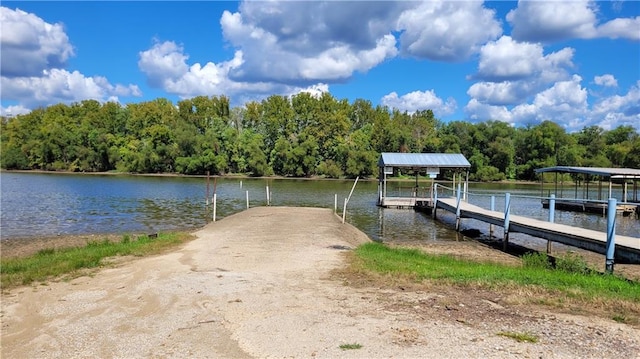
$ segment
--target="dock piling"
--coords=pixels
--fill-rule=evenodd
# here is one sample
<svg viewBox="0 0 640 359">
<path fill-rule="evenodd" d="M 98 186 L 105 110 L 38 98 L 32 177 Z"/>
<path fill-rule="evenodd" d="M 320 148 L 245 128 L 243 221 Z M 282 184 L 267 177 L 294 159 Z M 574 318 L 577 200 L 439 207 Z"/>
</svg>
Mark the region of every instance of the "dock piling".
<svg viewBox="0 0 640 359">
<path fill-rule="evenodd" d="M 495 195 L 493 195 L 491 196 L 490 205 L 490 209 L 491 211 L 495 211 Z M 489 227 L 489 233 L 490 237 L 493 237 L 494 224 L 490 224 Z"/>
<path fill-rule="evenodd" d="M 433 196 L 433 202 L 432 217 L 435 221 L 436 217 L 436 212 L 438 200 L 437 183 L 434 187 Z"/>
<path fill-rule="evenodd" d="M 460 212 L 461 192 L 461 186 L 462 185 L 458 184 L 456 198 L 456 223 L 455 227 L 456 231 L 460 231 L 460 223 L 461 219 L 460 216 L 461 212 Z"/>
<path fill-rule="evenodd" d="M 554 223 L 555 221 L 555 194 L 551 194 L 550 196 L 549 203 L 549 222 Z"/>
<path fill-rule="evenodd" d="M 215 222 L 216 220 L 217 201 L 217 193 L 214 193 L 213 196 L 212 202 L 213 208 L 212 221 Z"/>
<path fill-rule="evenodd" d="M 549 222 L 554 224 L 555 220 L 555 194 L 550 194 L 549 203 Z M 547 244 L 546 253 L 550 255 L 552 247 L 551 240 L 547 240 Z"/>
<path fill-rule="evenodd" d="M 346 198 L 345 197 L 344 201 L 342 217 L 342 224 L 346 223 L 345 222 L 346 216 L 346 211 L 348 199 Z"/>
<path fill-rule="evenodd" d="M 605 269 L 607 273 L 613 273 L 614 268 L 615 242 L 615 235 L 616 213 L 617 202 L 615 198 L 608 198 L 607 219 L 607 235 L 606 252 L 606 256 Z"/>
<path fill-rule="evenodd" d="M 506 192 L 508 193 L 505 193 L 505 206 L 504 221 L 504 225 L 503 250 L 505 250 L 506 251 L 508 247 L 510 218 L 510 193 Z"/>
</svg>

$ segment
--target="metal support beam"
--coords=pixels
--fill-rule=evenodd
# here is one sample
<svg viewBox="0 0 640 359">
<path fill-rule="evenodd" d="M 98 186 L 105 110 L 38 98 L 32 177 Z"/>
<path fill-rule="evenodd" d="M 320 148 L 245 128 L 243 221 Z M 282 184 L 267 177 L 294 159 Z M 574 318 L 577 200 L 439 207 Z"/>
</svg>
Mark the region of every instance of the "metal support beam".
<svg viewBox="0 0 640 359">
<path fill-rule="evenodd" d="M 504 219 L 504 223 L 503 230 L 504 228 L 503 249 L 506 251 L 508 247 L 509 233 L 510 227 L 509 229 L 510 221 L 510 193 L 506 193 L 505 196 L 505 206 Z"/>
<path fill-rule="evenodd" d="M 607 234 L 606 255 L 605 270 L 609 273 L 613 273 L 614 268 L 615 248 L 615 233 L 616 215 L 616 211 L 617 203 L 615 198 L 609 198 L 608 202 L 607 227 Z"/>
</svg>

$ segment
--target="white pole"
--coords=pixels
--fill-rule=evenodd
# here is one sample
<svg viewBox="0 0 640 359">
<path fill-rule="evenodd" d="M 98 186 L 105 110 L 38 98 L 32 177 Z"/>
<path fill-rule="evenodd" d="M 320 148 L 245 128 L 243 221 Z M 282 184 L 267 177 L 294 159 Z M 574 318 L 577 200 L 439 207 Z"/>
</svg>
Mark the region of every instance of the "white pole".
<svg viewBox="0 0 640 359">
<path fill-rule="evenodd" d="M 347 203 L 349 201 L 354 190 L 358 181 L 359 177 L 358 175 L 353 185 L 349 195 L 347 199 Z"/>
<path fill-rule="evenodd" d="M 270 204 L 269 186 L 267 184 L 266 188 L 266 192 L 267 206 L 271 205 Z"/>
<path fill-rule="evenodd" d="M 349 199 L 345 198 L 344 203 L 342 217 L 342 222 L 343 224 L 345 223 L 346 209 L 348 200 Z"/>
<path fill-rule="evenodd" d="M 213 201 L 212 199 L 213 207 L 213 222 L 217 221 L 216 220 L 217 201 L 217 195 L 215 192 L 213 195 Z"/>
<path fill-rule="evenodd" d="M 335 194 L 334 197 L 334 213 L 337 213 L 337 205 L 338 201 L 337 198 L 337 194 Z"/>
<path fill-rule="evenodd" d="M 249 192 L 247 189 L 246 194 L 246 206 L 248 210 L 249 208 Z"/>
</svg>

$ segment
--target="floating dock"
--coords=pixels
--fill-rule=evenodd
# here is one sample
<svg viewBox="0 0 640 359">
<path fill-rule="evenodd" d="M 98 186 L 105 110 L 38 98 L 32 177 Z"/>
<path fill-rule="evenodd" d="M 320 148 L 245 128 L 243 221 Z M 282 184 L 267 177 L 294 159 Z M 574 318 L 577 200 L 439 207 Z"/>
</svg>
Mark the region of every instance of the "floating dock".
<svg viewBox="0 0 640 359">
<path fill-rule="evenodd" d="M 599 202 L 582 200 L 571 200 L 555 199 L 555 208 L 561 210 L 599 214 L 605 216 L 607 212 L 607 203 L 600 201 Z M 639 205 L 627 204 L 618 204 L 616 208 L 616 213 L 626 217 L 638 212 Z M 543 198 L 542 203 L 543 208 L 548 209 L 549 207 L 549 200 Z"/>
<path fill-rule="evenodd" d="M 510 215 L 506 232 L 517 232 L 595 252 L 601 254 L 607 255 L 607 234 L 602 232 L 520 216 Z M 457 206 L 459 201 L 459 218 L 470 218 L 505 228 L 505 214 L 501 212 L 488 210 L 453 198 L 438 198 L 434 211 L 439 208 L 457 214 Z M 615 261 L 621 263 L 640 264 L 640 238 L 625 236 L 615 235 Z"/>
<path fill-rule="evenodd" d="M 431 198 L 417 197 L 386 197 L 381 200 L 379 206 L 387 208 L 402 209 L 418 209 L 422 207 L 433 207 L 432 204 L 433 200 Z"/>
<path fill-rule="evenodd" d="M 627 217 L 635 213 L 640 219 L 640 169 L 628 168 L 584 167 L 562 166 L 553 166 L 534 170 L 540 175 L 542 198 L 551 196 L 551 191 L 545 196 L 544 182 L 546 173 L 555 175 L 553 194 L 557 198 L 555 201 L 557 209 L 571 211 L 601 214 L 606 214 L 608 206 L 604 199 L 617 197 L 618 204 L 615 212 Z M 575 184 L 574 198 L 570 199 L 563 196 L 563 185 L 558 176 L 570 174 Z M 589 184 L 597 179 L 597 198 L 590 198 Z M 542 199 L 543 208 L 549 208 L 549 199 Z M 614 185 L 621 190 L 618 194 L 614 195 Z M 581 180 L 584 184 L 581 191 L 578 190 Z M 579 198 L 579 192 L 582 192 L 582 198 Z"/>
</svg>

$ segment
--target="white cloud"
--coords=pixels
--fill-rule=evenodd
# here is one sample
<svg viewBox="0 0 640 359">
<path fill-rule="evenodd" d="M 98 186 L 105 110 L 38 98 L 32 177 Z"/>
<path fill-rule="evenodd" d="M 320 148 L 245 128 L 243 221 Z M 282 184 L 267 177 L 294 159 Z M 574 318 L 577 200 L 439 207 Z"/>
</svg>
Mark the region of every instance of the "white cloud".
<svg viewBox="0 0 640 359">
<path fill-rule="evenodd" d="M 594 83 L 601 86 L 610 87 L 617 87 L 618 83 L 614 76 L 610 74 L 604 74 L 606 75 L 599 76 L 595 76 L 594 79 Z"/>
<path fill-rule="evenodd" d="M 470 78 L 485 80 L 472 85 L 467 92 L 468 95 L 482 103 L 489 105 L 512 105 L 524 102 L 530 97 L 557 81 L 568 79 L 570 74 L 566 70 L 573 67 L 572 59 L 575 51 L 571 48 L 565 48 L 547 55 L 543 54 L 543 48 L 540 44 L 522 43 L 515 41 L 510 36 L 503 36 L 499 40 L 488 43 L 481 48 L 478 66 L 478 72 Z"/>
<path fill-rule="evenodd" d="M 1 77 L 2 98 L 17 101 L 21 106 L 32 108 L 59 103 L 77 102 L 88 99 L 103 101 L 114 98 L 114 96 L 141 96 L 139 88 L 134 85 L 127 86 L 110 84 L 106 78 L 97 76 L 91 77 L 86 77 L 77 71 L 70 72 L 60 69 L 44 70 L 41 77 L 21 77 L 17 78 Z"/>
<path fill-rule="evenodd" d="M 189 56 L 183 53 L 184 49 L 171 41 L 155 43 L 150 49 L 140 52 L 139 68 L 147 77 L 149 83 L 181 98 L 189 98 L 201 95 L 222 95 L 229 96 L 235 105 L 250 100 L 259 100 L 273 94 L 291 95 L 303 91 L 314 93 L 328 91 L 328 85 L 319 83 L 306 87 L 290 86 L 275 82 L 259 82 L 237 81 L 230 77 L 230 73 L 241 66 L 245 62 L 243 52 L 239 50 L 235 53 L 233 59 L 218 63 L 209 62 L 205 64 L 196 63 L 188 64 Z"/>
<path fill-rule="evenodd" d="M 365 72 L 383 62 L 384 60 L 395 56 L 397 51 L 395 47 L 396 39 L 391 35 L 386 35 L 377 41 L 374 48 L 354 52 L 350 47 L 345 45 L 328 49 L 317 56 L 313 58 L 300 59 L 299 64 L 300 64 L 299 73 L 302 78 L 312 80 L 334 80 L 345 79 L 351 77 L 355 71 Z"/>
<path fill-rule="evenodd" d="M 594 104 L 592 111 L 589 117 L 589 123 L 601 126 L 605 129 L 609 130 L 622 125 L 628 125 L 634 127 L 640 131 L 640 80 L 638 80 L 624 96 L 616 95 L 605 98 Z"/>
<path fill-rule="evenodd" d="M 243 51 L 244 61 L 239 67 L 232 69 L 229 75 L 234 81 L 254 81 L 279 82 L 297 86 L 303 86 L 319 82 L 342 81 L 348 79 L 356 72 L 366 72 L 387 59 L 395 57 L 397 53 L 395 36 L 391 35 L 392 25 L 390 21 L 390 14 L 396 13 L 407 5 L 381 2 L 285 2 L 242 2 L 239 13 L 224 12 L 220 21 L 224 37 L 234 47 Z"/>
<path fill-rule="evenodd" d="M 291 95 L 294 95 L 298 93 L 304 92 L 308 93 L 315 98 L 319 98 L 321 97 L 323 93 L 327 93 L 330 92 L 329 89 L 329 85 L 323 83 L 320 83 L 313 85 L 306 88 L 303 88 Z"/>
<path fill-rule="evenodd" d="M 399 96 L 395 91 L 386 95 L 380 100 L 382 105 L 397 109 L 401 111 L 414 112 L 421 110 L 426 110 L 431 109 L 437 116 L 444 116 L 452 114 L 456 109 L 457 104 L 454 99 L 450 98 L 445 101 L 438 97 L 432 89 L 427 91 L 414 91 L 401 96 Z"/>
<path fill-rule="evenodd" d="M 31 110 L 23 106 L 19 105 L 9 105 L 11 106 L 4 107 L 0 107 L 0 116 L 7 116 L 11 117 L 31 112 Z"/>
<path fill-rule="evenodd" d="M 424 1 L 415 8 L 405 10 L 400 16 L 397 22 L 397 31 L 403 31 L 400 40 L 402 53 L 414 57 L 445 61 L 461 61 L 465 60 L 478 51 L 479 47 L 485 42 L 496 38 L 502 34 L 501 24 L 496 20 L 494 11 L 483 7 L 482 2 L 468 1 Z"/>
<path fill-rule="evenodd" d="M 510 36 L 502 36 L 499 40 L 485 44 L 480 51 L 480 58 L 476 77 L 484 79 L 497 80 L 510 80 L 526 78 L 543 74 L 551 81 L 556 80 L 552 75 L 562 73 L 564 68 L 573 66 L 572 59 L 574 52 L 572 48 L 566 48 L 548 55 L 543 55 L 543 47 L 539 44 L 523 43 L 515 41 Z"/>
<path fill-rule="evenodd" d="M 229 77 L 236 81 L 278 82 L 296 86 L 304 86 L 319 82 L 342 82 L 351 78 L 356 72 L 365 73 L 385 61 L 396 57 L 400 51 L 406 56 L 443 61 L 464 61 L 477 52 L 482 44 L 502 34 L 501 24 L 495 19 L 495 11 L 483 7 L 481 2 L 436 1 L 416 2 L 345 2 L 339 1 L 311 2 L 273 1 L 269 2 L 242 2 L 237 12 L 223 11 L 220 21 L 224 37 L 232 47 L 243 52 L 245 62 L 230 71 Z M 394 32 L 400 33 L 399 38 L 394 37 Z"/>
<path fill-rule="evenodd" d="M 580 129 L 584 126 L 585 120 L 589 113 L 588 110 L 587 93 L 586 89 L 581 86 L 581 77 L 574 74 L 570 80 L 557 82 L 551 87 L 537 94 L 531 104 L 523 104 L 515 107 L 511 112 L 514 123 L 524 124 L 537 123 L 547 120 L 562 124 L 570 131 Z"/>
<path fill-rule="evenodd" d="M 273 1 L 269 2 L 242 2 L 237 12 L 224 11 L 220 19 L 223 36 L 236 51 L 234 59 L 221 63 L 190 64 L 183 48 L 171 41 L 156 44 L 148 50 L 140 53 L 139 67 L 147 76 L 150 84 L 182 97 L 188 97 L 203 94 L 226 94 L 232 98 L 245 97 L 253 99 L 270 93 L 291 94 L 318 83 L 331 83 L 348 81 L 357 71 L 363 73 L 398 55 L 397 40 L 392 32 L 400 31 L 403 51 L 410 56 L 460 61 L 477 52 L 481 43 L 502 33 L 500 25 L 495 19 L 495 13 L 476 2 L 305 2 Z M 423 19 L 438 18 L 438 25 L 425 30 Z M 452 100 L 440 102 L 441 112 L 449 114 Z"/>
<path fill-rule="evenodd" d="M 165 42 L 156 42 L 152 48 L 146 51 L 140 52 L 140 59 L 138 63 L 139 67 L 147 76 L 149 83 L 153 86 L 161 86 L 163 81 L 179 79 L 189 71 L 186 61 L 189 57 L 183 53 L 183 48 L 179 46 L 174 42 L 167 41 Z"/>
<path fill-rule="evenodd" d="M 578 131 L 585 127 L 595 125 L 607 130 L 623 125 L 628 125 L 640 130 L 640 79 L 625 95 L 608 96 L 590 106 L 587 91 L 581 84 L 583 78 L 574 74 L 569 80 L 557 82 L 550 87 L 535 95 L 531 103 L 523 103 L 516 106 L 494 105 L 481 102 L 474 98 L 469 101 L 464 110 L 470 120 L 477 121 L 497 120 L 516 125 L 537 124 L 546 120 L 550 120 L 562 125 L 570 132 Z"/>
<path fill-rule="evenodd" d="M 513 123 L 512 115 L 506 106 L 497 106 L 489 105 L 482 103 L 475 99 L 471 99 L 464 109 L 468 116 L 470 120 L 482 122 L 490 120 L 500 121 L 508 123 Z"/>
<path fill-rule="evenodd" d="M 572 113 L 568 116 L 573 116 L 584 113 L 587 108 L 587 90 L 581 87 L 582 78 L 577 75 L 573 75 L 571 79 L 567 81 L 560 81 L 556 83 L 550 88 L 536 95 L 533 104 L 544 113 L 553 113 L 557 116 L 562 116 L 566 113 Z"/>
<path fill-rule="evenodd" d="M 633 18 L 618 18 L 610 21 L 598 27 L 598 36 L 612 38 L 625 38 L 633 40 L 640 40 L 640 16 Z"/>
<path fill-rule="evenodd" d="M 37 76 L 47 69 L 64 67 L 68 58 L 74 55 L 74 51 L 65 32 L 62 24 L 50 24 L 33 14 L 25 12 L 19 9 L 14 10 L 4 7 L 0 7 L 0 22 L 2 26 L 0 33 L 1 60 L 2 66 L 0 67 L 2 76 L 14 77 Z"/>
<path fill-rule="evenodd" d="M 68 71 L 64 69 L 67 60 L 74 55 L 73 48 L 61 24 L 50 24 L 33 14 L 22 11 L 0 7 L 0 20 L 3 29 L 0 33 L 2 50 L 1 55 L 2 68 L 0 80 L 2 102 L 8 100 L 18 103 L 1 110 L 7 112 L 23 113 L 25 109 L 61 103 L 77 102 L 88 99 L 94 99 L 100 101 L 117 100 L 118 96 L 141 96 L 141 90 L 135 85 L 112 84 L 102 76 L 87 77 L 77 71 Z"/>
<path fill-rule="evenodd" d="M 640 17 L 632 18 L 618 18 L 598 25 L 597 14 L 599 10 L 595 1 L 585 0 L 573 0 L 571 1 L 518 1 L 518 7 L 507 14 L 506 19 L 513 26 L 512 37 L 520 41 L 546 42 L 577 38 L 587 39 L 600 37 L 615 38 L 626 38 L 634 40 L 640 39 Z"/>
<path fill-rule="evenodd" d="M 472 85 L 467 92 L 470 97 L 477 101 L 494 105 L 504 105 L 513 104 L 521 101 L 522 98 L 526 98 L 527 94 L 530 92 L 527 88 L 528 83 L 520 81 L 513 82 L 511 81 L 505 81 L 503 82 L 479 82 Z"/>
</svg>

